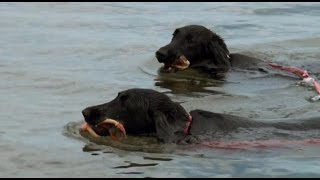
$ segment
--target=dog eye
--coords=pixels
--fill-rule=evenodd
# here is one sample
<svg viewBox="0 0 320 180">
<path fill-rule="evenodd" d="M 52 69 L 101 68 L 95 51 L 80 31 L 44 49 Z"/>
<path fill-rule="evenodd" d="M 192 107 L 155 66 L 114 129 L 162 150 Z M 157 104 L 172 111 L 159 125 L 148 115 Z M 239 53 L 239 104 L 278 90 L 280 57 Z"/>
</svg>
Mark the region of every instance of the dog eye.
<svg viewBox="0 0 320 180">
<path fill-rule="evenodd" d="M 123 102 L 127 100 L 128 98 L 128 96 L 127 95 L 123 95 L 119 97 L 121 102 Z"/>
</svg>

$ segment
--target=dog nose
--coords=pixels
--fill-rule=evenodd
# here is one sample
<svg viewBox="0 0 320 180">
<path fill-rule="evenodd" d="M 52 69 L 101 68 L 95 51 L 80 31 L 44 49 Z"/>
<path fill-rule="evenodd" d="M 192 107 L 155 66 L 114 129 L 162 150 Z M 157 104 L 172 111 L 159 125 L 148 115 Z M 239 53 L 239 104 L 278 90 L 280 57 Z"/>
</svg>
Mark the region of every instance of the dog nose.
<svg viewBox="0 0 320 180">
<path fill-rule="evenodd" d="M 159 62 L 160 63 L 164 62 L 167 58 L 167 52 L 162 48 L 161 48 L 156 52 L 156 56 Z"/>
<path fill-rule="evenodd" d="M 89 117 L 91 112 L 91 110 L 87 108 L 83 110 L 82 113 L 85 119 Z"/>
</svg>

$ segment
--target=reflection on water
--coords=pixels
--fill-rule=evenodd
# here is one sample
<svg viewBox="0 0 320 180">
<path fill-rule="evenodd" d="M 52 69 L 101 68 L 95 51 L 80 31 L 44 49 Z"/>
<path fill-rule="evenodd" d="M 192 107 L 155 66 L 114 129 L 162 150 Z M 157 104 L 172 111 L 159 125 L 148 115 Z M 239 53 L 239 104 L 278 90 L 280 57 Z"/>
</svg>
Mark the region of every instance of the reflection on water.
<svg viewBox="0 0 320 180">
<path fill-rule="evenodd" d="M 200 94 L 198 93 L 205 94 L 220 94 L 224 92 L 207 89 L 207 87 L 221 87 L 224 83 L 223 79 L 214 79 L 211 77 L 207 77 L 201 74 L 195 72 L 191 73 L 184 73 L 187 72 L 193 71 L 190 69 L 185 70 L 185 71 L 167 74 L 168 73 L 159 73 L 158 77 L 155 80 L 155 86 L 158 86 L 165 89 L 169 89 L 171 94 L 181 94 L 191 96 L 200 96 Z"/>
<path fill-rule="evenodd" d="M 200 71 L 190 68 L 182 71 L 170 72 L 161 72 L 162 65 L 158 63 L 156 59 L 154 58 L 146 62 L 139 67 L 142 73 L 150 77 L 154 81 L 153 85 L 156 87 L 160 87 L 161 92 L 168 94 L 175 95 L 180 95 L 188 97 L 202 97 L 206 95 L 213 94 L 211 95 L 218 94 L 222 94 L 224 93 L 221 88 L 225 83 L 225 77 L 223 76 L 218 77 L 214 77 L 210 74 L 204 73 Z"/>
<path fill-rule="evenodd" d="M 116 173 L 119 174 L 143 174 L 143 172 L 118 172 L 120 173 Z"/>
<path fill-rule="evenodd" d="M 153 166 L 159 165 L 157 164 L 159 163 L 155 163 L 141 164 L 129 162 L 131 164 L 124 166 L 117 166 L 113 168 L 125 168 L 138 167 Z"/>
<path fill-rule="evenodd" d="M 169 158 L 165 158 L 151 157 L 144 157 L 142 158 L 150 160 L 163 161 L 170 161 L 173 159 Z"/>
</svg>

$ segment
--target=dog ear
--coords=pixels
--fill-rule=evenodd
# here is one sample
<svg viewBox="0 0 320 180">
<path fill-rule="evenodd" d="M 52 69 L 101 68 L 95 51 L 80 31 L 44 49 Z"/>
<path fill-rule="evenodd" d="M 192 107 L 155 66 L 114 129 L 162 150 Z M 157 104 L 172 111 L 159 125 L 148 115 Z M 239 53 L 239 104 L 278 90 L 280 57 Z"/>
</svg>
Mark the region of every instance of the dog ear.
<svg viewBox="0 0 320 180">
<path fill-rule="evenodd" d="M 229 50 L 228 50 L 226 45 L 224 41 L 221 37 L 217 36 L 213 36 L 209 41 L 207 47 L 207 52 L 210 57 L 213 57 L 211 63 L 213 63 L 217 68 L 217 70 L 226 71 L 230 68 L 229 54 Z"/>
<path fill-rule="evenodd" d="M 181 105 L 175 102 L 171 102 L 166 108 L 169 108 L 163 111 L 156 110 L 158 111 L 153 111 L 151 116 L 154 122 L 155 126 L 156 133 L 159 140 L 160 141 L 166 143 L 177 142 L 177 141 L 185 136 L 184 133 L 185 124 L 189 117 L 188 113 L 185 110 Z"/>
<path fill-rule="evenodd" d="M 155 128 L 158 140 L 161 142 L 168 143 L 174 142 L 175 140 L 174 128 L 173 128 L 172 124 L 169 123 L 166 117 L 163 113 L 159 111 L 155 111 L 154 113 L 153 111 L 153 118 L 155 126 Z"/>
</svg>

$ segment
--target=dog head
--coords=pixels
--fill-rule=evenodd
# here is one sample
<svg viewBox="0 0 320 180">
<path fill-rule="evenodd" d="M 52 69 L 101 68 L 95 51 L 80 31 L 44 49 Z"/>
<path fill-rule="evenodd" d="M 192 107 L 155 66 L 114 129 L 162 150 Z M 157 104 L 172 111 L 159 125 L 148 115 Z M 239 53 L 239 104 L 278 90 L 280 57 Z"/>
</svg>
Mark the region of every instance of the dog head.
<svg viewBox="0 0 320 180">
<path fill-rule="evenodd" d="M 160 48 L 155 54 L 156 58 L 157 58 L 159 63 L 164 63 L 164 69 L 171 70 L 169 69 L 182 70 L 186 69 L 189 67 L 201 67 L 215 71 L 226 71 L 230 68 L 229 55 L 229 51 L 224 41 L 220 36 L 203 26 L 195 25 L 189 25 L 182 27 L 178 28 L 174 31 L 172 39 L 170 43 Z"/>
<path fill-rule="evenodd" d="M 108 136 L 114 128 L 114 124 L 109 124 L 104 120 L 109 119 L 113 119 L 123 126 L 127 134 L 138 135 L 140 134 L 155 133 L 158 139 L 163 142 L 175 142 L 184 135 L 184 127 L 185 123 L 188 119 L 188 114 L 182 106 L 175 102 L 174 102 L 166 95 L 156 91 L 148 89 L 130 89 L 118 93 L 117 97 L 111 101 L 106 103 L 85 108 L 82 113 L 86 122 L 95 132 L 97 134 L 101 136 Z"/>
</svg>

